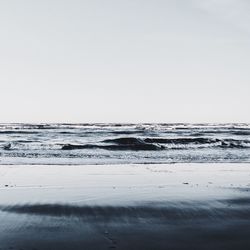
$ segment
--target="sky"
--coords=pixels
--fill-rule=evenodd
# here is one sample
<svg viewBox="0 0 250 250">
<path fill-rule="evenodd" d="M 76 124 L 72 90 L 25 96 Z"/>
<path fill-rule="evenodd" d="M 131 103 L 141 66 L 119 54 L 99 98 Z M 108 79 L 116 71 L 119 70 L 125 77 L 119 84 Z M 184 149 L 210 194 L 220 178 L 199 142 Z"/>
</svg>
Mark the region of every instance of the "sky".
<svg viewBox="0 0 250 250">
<path fill-rule="evenodd" d="M 0 122 L 166 122 L 189 122 L 193 123 L 208 122 L 250 122 L 250 24 L 250 1 L 245 0 L 71 0 L 0 0 Z"/>
</svg>

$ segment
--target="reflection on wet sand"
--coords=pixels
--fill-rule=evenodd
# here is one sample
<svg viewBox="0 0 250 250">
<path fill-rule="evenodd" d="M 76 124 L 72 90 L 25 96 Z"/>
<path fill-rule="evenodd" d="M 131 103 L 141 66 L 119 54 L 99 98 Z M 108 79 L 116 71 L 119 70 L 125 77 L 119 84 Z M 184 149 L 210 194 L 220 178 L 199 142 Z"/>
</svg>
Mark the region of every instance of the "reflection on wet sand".
<svg viewBox="0 0 250 250">
<path fill-rule="evenodd" d="M 4 167 L 0 168 L 0 178 L 2 185 L 0 189 L 0 250 L 92 250 L 98 249 L 145 250 L 185 249 L 198 250 L 246 250 L 250 250 L 250 188 L 249 183 L 250 169 L 248 165 L 206 165 L 201 165 L 118 166 L 92 166 L 72 167 L 60 166 L 56 167 L 44 166 L 35 167 L 27 166 Z M 28 177 L 32 174 L 33 178 Z"/>
</svg>

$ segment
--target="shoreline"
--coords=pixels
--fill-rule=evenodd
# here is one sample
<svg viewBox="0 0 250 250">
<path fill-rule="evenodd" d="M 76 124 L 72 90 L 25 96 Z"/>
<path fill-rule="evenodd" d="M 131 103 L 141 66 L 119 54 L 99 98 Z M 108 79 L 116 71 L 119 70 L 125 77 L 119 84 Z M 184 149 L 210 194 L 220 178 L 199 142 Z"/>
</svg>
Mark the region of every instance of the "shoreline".
<svg viewBox="0 0 250 250">
<path fill-rule="evenodd" d="M 0 165 L 0 218 L 1 222 L 0 233 L 0 249 L 31 250 L 108 249 L 230 249 L 250 249 L 250 240 L 248 236 L 250 232 L 250 164 L 225 163 L 205 164 L 191 164 L 103 165 L 64 166 L 36 165 L 28 166 Z"/>
</svg>

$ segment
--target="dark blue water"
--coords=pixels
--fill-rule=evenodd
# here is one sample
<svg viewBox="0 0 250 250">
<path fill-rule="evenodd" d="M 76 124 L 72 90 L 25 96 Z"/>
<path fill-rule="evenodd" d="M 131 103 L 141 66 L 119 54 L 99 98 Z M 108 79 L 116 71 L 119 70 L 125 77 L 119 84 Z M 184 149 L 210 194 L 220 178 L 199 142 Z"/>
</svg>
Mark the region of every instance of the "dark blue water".
<svg viewBox="0 0 250 250">
<path fill-rule="evenodd" d="M 112 164 L 135 163 L 191 163 L 244 162 L 250 162 L 250 124 L 0 124 L 0 164 Z"/>
</svg>

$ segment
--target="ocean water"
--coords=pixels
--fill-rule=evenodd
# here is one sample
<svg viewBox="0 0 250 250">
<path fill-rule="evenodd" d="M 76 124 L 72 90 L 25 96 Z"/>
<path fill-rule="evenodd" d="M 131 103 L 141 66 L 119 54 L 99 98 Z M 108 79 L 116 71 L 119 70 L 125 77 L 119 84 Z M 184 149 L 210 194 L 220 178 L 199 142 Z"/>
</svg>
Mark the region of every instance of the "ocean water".
<svg viewBox="0 0 250 250">
<path fill-rule="evenodd" d="M 167 163 L 211 163 L 224 162 L 250 163 L 250 124 L 15 124 L 0 124 L 0 164 L 22 164 L 26 165 L 33 164 L 46 164 L 50 165 L 57 164 L 61 165 L 102 164 Z"/>
</svg>

